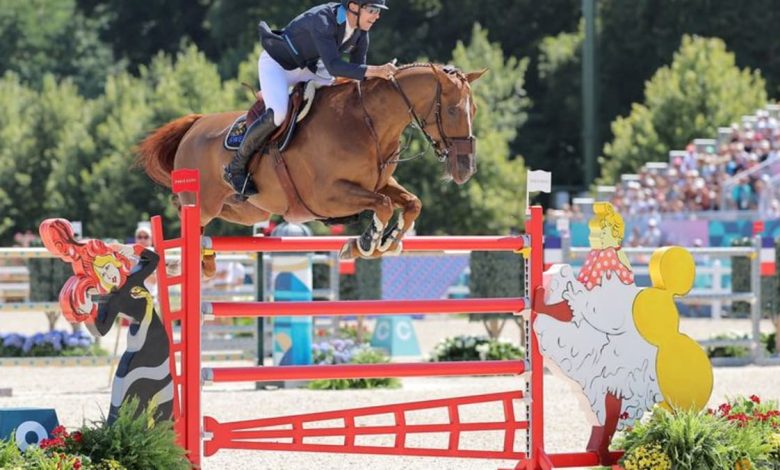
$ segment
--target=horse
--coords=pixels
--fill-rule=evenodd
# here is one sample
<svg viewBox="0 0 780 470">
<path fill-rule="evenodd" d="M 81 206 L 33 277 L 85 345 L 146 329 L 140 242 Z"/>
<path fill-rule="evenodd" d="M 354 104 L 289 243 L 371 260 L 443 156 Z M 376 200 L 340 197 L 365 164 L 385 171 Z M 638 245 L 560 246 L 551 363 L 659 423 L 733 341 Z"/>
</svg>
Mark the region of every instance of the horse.
<svg viewBox="0 0 780 470">
<path fill-rule="evenodd" d="M 246 225 L 264 221 L 274 214 L 283 215 L 287 221 L 302 222 L 316 219 L 335 220 L 353 217 L 365 211 L 373 211 L 373 220 L 359 238 L 351 238 L 341 249 L 341 258 L 372 258 L 401 251 L 403 236 L 411 230 L 422 209 L 420 199 L 403 187 L 392 175 L 399 161 L 401 133 L 413 122 L 420 128 L 441 162 L 446 163 L 447 177 L 459 185 L 464 183 L 476 172 L 476 144 L 472 126 L 476 109 L 470 85 L 487 71 L 464 73 L 454 68 L 435 64 L 409 64 L 400 67 L 393 78 L 356 81 L 320 88 L 315 96 L 312 111 L 298 126 L 293 139 L 282 155 L 272 143 L 259 153 L 250 164 L 250 173 L 258 193 L 244 200 L 235 197 L 234 190 L 223 178 L 223 170 L 234 154 L 223 146 L 227 132 L 241 113 L 191 114 L 176 119 L 151 132 L 139 145 L 137 162 L 155 182 L 170 188 L 172 170 L 184 168 L 200 170 L 200 223 L 203 228 L 215 218 Z M 180 194 L 179 204 L 194 204 L 196 194 Z M 394 226 L 387 227 L 396 209 L 402 210 Z"/>
</svg>

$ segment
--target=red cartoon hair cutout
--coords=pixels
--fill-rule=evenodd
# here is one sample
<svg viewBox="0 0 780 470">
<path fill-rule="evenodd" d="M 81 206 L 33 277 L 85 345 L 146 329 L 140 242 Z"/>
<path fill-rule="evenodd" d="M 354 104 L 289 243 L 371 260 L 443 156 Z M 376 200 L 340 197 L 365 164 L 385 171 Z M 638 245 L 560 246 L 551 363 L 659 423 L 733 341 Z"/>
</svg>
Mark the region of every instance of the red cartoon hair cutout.
<svg viewBox="0 0 780 470">
<path fill-rule="evenodd" d="M 107 294 L 123 285 L 134 262 L 118 250 L 99 240 L 90 240 L 83 242 L 76 240 L 70 222 L 64 219 L 58 218 L 44 220 L 38 229 L 44 245 L 50 253 L 71 264 L 74 272 L 61 289 L 59 296 L 59 304 L 67 320 L 74 323 L 81 322 L 93 322 L 97 314 L 97 304 L 91 300 L 89 290 L 95 291 L 99 294 Z"/>
</svg>

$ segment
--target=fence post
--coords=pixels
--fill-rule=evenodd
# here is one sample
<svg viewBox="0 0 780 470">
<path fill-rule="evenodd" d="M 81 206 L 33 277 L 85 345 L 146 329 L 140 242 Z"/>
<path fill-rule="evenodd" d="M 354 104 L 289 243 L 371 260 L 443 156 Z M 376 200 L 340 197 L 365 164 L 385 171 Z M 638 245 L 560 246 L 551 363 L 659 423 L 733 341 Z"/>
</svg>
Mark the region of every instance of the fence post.
<svg viewBox="0 0 780 470">
<path fill-rule="evenodd" d="M 723 268 L 721 260 L 719 258 L 715 258 L 712 263 L 712 291 L 717 294 L 723 293 L 724 291 L 722 284 Z M 721 300 L 718 299 L 711 302 L 711 318 L 717 320 L 722 318 L 722 312 L 723 306 Z"/>
<path fill-rule="evenodd" d="M 762 244 L 761 234 L 753 236 L 753 242 L 754 252 L 751 258 L 751 290 L 754 296 L 751 312 L 753 345 L 752 350 L 752 362 L 755 363 L 764 357 L 761 338 L 760 323 L 763 315 L 762 308 L 761 281 L 760 259 Z"/>
</svg>

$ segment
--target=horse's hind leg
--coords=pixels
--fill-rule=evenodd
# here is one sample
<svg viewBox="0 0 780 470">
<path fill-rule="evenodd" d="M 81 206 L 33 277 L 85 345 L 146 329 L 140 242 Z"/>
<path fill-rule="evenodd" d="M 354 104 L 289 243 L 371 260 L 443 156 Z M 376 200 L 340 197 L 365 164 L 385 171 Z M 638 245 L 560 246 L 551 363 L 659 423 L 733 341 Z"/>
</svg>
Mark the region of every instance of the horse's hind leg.
<svg viewBox="0 0 780 470">
<path fill-rule="evenodd" d="M 368 190 L 354 183 L 342 180 L 335 183 L 335 195 L 328 199 L 329 206 L 338 208 L 339 212 L 351 214 L 357 213 L 367 210 L 374 211 L 373 221 L 360 237 L 356 239 L 352 239 L 341 248 L 340 257 L 349 259 L 357 257 L 370 258 L 382 256 L 378 250 L 383 232 L 393 214 L 393 203 L 388 196 Z"/>
<path fill-rule="evenodd" d="M 200 219 L 201 231 L 202 235 L 206 225 L 216 217 L 222 208 L 222 202 L 213 198 L 206 197 L 206 194 L 201 191 Z M 202 250 L 201 257 L 202 275 L 207 279 L 213 278 L 216 273 L 216 264 L 215 253 L 211 250 Z M 185 192 L 178 195 L 178 211 L 181 212 L 181 205 L 193 205 L 196 201 L 196 194 Z"/>
<path fill-rule="evenodd" d="M 390 254 L 399 254 L 402 248 L 402 240 L 406 233 L 413 229 L 415 221 L 419 216 L 422 209 L 422 204 L 418 197 L 407 190 L 396 181 L 395 178 L 390 178 L 386 186 L 380 189 L 379 192 L 389 197 L 393 203 L 395 207 L 400 207 L 402 211 L 396 226 L 388 229 L 383 233 L 379 248 L 380 251 Z"/>
</svg>

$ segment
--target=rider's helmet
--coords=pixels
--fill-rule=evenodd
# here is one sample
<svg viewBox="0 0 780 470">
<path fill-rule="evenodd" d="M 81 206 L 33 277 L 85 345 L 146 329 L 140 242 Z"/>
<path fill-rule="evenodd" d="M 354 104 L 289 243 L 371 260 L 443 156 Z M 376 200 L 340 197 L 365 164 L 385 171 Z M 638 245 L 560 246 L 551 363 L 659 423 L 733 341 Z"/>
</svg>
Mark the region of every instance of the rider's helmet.
<svg viewBox="0 0 780 470">
<path fill-rule="evenodd" d="M 341 3 L 346 9 L 349 3 L 357 3 L 360 7 L 365 6 L 373 6 L 377 7 L 381 9 L 387 10 L 390 8 L 386 4 L 386 0 L 342 0 Z"/>
</svg>

